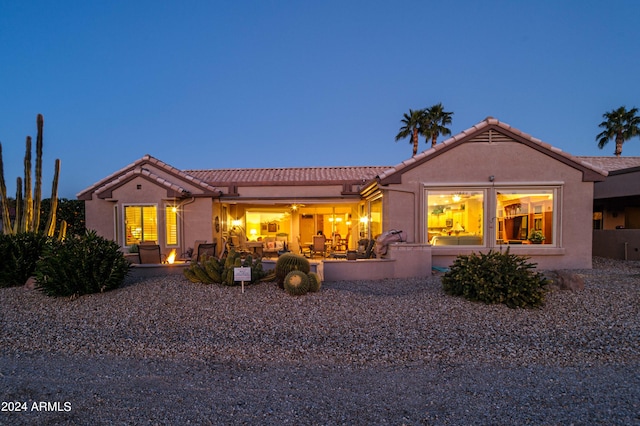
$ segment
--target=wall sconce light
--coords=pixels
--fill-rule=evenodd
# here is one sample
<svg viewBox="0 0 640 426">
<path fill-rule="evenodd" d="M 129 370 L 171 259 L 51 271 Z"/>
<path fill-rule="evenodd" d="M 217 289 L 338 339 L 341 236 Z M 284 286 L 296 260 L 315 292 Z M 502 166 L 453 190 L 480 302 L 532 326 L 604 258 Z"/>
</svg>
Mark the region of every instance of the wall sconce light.
<svg viewBox="0 0 640 426">
<path fill-rule="evenodd" d="M 495 178 L 494 174 L 493 176 L 492 174 L 490 177 L 489 175 L 489 180 L 490 182 L 494 182 Z"/>
</svg>

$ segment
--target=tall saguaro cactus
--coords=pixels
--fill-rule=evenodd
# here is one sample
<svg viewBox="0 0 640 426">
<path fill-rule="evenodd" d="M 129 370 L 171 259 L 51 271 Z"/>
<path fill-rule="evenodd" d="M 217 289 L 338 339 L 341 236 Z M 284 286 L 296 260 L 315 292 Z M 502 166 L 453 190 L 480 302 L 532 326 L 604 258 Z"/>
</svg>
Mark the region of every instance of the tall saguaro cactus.
<svg viewBox="0 0 640 426">
<path fill-rule="evenodd" d="M 8 200 L 4 176 L 2 152 L 2 147 L 0 143 L 0 199 L 4 234 L 15 234 L 23 232 L 37 232 L 39 228 L 41 203 L 42 183 L 42 160 L 43 128 L 44 120 L 42 115 L 38 113 L 37 122 L 36 157 L 35 180 L 35 193 L 32 192 L 32 178 L 31 137 L 27 136 L 24 162 L 24 197 L 23 193 L 23 182 L 21 178 L 17 177 L 16 200 L 16 215 L 14 223 L 10 222 Z M 57 191 L 60 166 L 60 159 L 55 160 L 55 169 L 52 187 L 51 206 L 44 233 L 51 237 L 55 235 L 56 214 L 58 202 Z M 66 223 L 62 223 L 58 237 L 62 240 L 66 231 Z"/>
</svg>

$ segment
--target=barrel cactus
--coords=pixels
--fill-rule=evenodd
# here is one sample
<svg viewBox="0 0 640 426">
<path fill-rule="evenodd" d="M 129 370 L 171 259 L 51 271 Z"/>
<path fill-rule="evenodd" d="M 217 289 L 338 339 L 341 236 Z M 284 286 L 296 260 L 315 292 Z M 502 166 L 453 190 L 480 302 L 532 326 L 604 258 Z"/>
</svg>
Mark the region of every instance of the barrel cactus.
<svg viewBox="0 0 640 426">
<path fill-rule="evenodd" d="M 307 274 L 301 271 L 295 270 L 289 272 L 284 279 L 284 288 L 287 293 L 291 295 L 302 295 L 306 294 L 309 290 L 309 278 Z"/>
<path fill-rule="evenodd" d="M 275 266 L 276 278 L 280 288 L 284 288 L 284 280 L 288 273 L 295 270 L 300 271 L 307 275 L 310 271 L 310 264 L 307 258 L 293 253 L 285 253 L 279 257 Z"/>
<path fill-rule="evenodd" d="M 311 272 L 307 274 L 309 279 L 309 292 L 317 292 L 320 290 L 321 286 L 321 280 L 318 274 L 313 272 Z"/>
</svg>

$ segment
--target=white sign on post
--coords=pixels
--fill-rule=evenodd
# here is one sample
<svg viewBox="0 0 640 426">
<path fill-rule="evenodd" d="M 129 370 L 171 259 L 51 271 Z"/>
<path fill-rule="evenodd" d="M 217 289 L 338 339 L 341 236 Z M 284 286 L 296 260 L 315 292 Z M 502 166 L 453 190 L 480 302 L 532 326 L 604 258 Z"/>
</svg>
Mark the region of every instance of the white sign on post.
<svg viewBox="0 0 640 426">
<path fill-rule="evenodd" d="M 245 281 L 250 282 L 251 280 L 251 268 L 249 267 L 235 267 L 234 270 L 234 281 L 241 281 L 242 285 L 242 293 L 244 293 L 244 285 Z"/>
</svg>

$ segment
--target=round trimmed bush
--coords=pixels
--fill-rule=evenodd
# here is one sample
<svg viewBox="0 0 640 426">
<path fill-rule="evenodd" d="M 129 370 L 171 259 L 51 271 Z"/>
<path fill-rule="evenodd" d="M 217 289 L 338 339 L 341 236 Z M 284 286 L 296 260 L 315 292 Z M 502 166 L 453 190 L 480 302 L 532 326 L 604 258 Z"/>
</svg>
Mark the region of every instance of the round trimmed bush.
<svg viewBox="0 0 640 426">
<path fill-rule="evenodd" d="M 309 278 L 307 274 L 300 271 L 294 270 L 287 274 L 284 280 L 284 288 L 287 293 L 291 295 L 302 295 L 306 294 L 309 290 Z"/>
<path fill-rule="evenodd" d="M 321 280 L 318 274 L 313 272 L 311 272 L 307 274 L 309 279 L 309 292 L 317 292 L 320 290 L 321 286 Z"/>
</svg>

